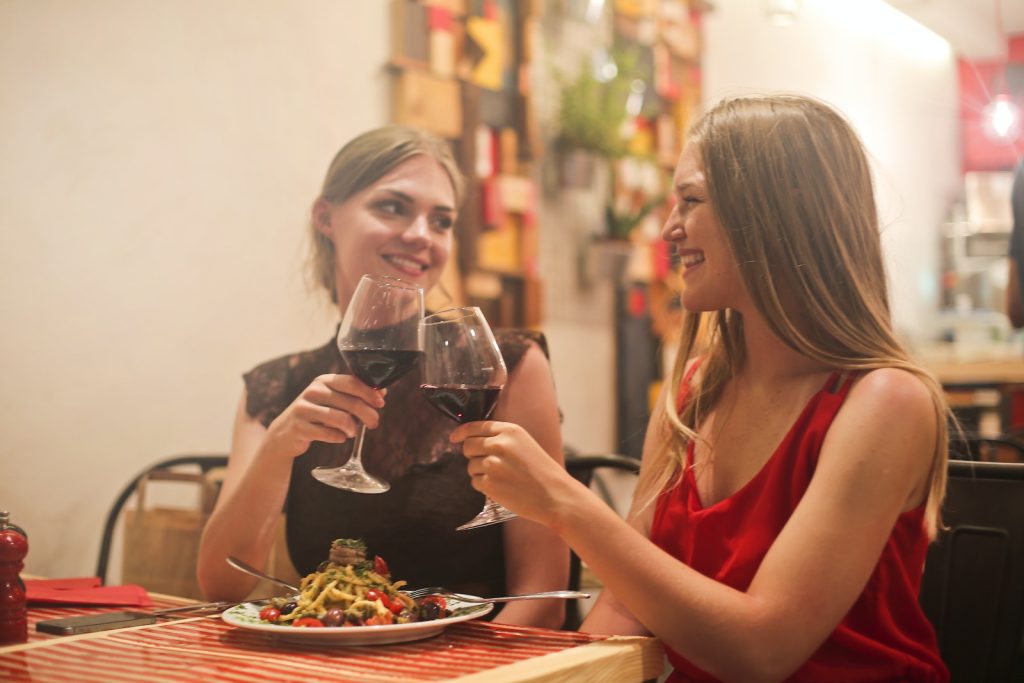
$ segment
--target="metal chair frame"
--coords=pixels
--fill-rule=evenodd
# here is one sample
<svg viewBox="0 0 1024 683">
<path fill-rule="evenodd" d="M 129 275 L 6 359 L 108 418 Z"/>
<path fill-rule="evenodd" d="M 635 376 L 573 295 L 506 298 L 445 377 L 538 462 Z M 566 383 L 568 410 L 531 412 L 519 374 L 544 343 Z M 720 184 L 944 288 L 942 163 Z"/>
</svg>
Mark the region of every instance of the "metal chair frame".
<svg viewBox="0 0 1024 683">
<path fill-rule="evenodd" d="M 205 454 L 201 455 L 181 455 L 159 461 L 139 472 L 121 491 L 109 511 L 105 523 L 97 563 L 95 575 L 105 583 L 108 570 L 111 549 L 119 518 L 125 505 L 135 492 L 139 483 L 143 478 L 154 470 L 175 468 L 181 466 L 198 466 L 204 474 L 217 467 L 225 467 L 228 459 L 225 454 Z"/>
<path fill-rule="evenodd" d="M 566 456 L 566 469 L 575 479 L 588 486 L 592 483 L 595 471 L 602 469 L 612 469 L 637 474 L 641 463 L 635 458 L 615 454 L 601 455 L 576 455 L 569 452 Z M 582 621 L 578 599 L 566 603 L 566 617 L 563 628 L 577 631 Z M 582 563 L 576 552 L 571 552 L 570 559 L 569 588 L 573 590 L 580 590 Z M 601 492 L 606 502 L 610 503 L 607 488 Z"/>
</svg>

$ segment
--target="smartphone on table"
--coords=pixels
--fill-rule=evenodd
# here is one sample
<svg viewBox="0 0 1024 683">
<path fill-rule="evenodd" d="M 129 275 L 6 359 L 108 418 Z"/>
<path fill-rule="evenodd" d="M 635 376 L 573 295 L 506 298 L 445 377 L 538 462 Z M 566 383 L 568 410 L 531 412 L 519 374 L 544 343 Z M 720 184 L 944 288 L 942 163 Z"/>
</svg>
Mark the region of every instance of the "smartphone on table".
<svg viewBox="0 0 1024 683">
<path fill-rule="evenodd" d="M 69 635 L 86 633 L 151 624 L 158 622 L 158 616 L 150 613 L 135 611 L 119 611 L 106 613 L 68 617 L 36 622 L 36 631 L 60 635 Z"/>
</svg>

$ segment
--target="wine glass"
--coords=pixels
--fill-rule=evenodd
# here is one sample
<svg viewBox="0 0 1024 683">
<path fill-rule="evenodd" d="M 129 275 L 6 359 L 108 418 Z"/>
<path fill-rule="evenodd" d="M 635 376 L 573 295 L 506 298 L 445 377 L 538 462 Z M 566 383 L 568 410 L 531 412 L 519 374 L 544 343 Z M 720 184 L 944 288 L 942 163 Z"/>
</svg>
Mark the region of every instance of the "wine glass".
<svg viewBox="0 0 1024 683">
<path fill-rule="evenodd" d="M 421 388 L 427 400 L 444 415 L 459 423 L 484 420 L 489 417 L 506 382 L 508 374 L 502 355 L 484 315 L 477 306 L 448 309 L 426 317 L 422 323 L 424 350 L 424 361 Z M 456 529 L 465 530 L 502 522 L 517 516 L 487 497 L 484 507 L 478 515 Z"/>
<path fill-rule="evenodd" d="M 420 325 L 423 315 L 423 289 L 396 278 L 364 275 L 360 280 L 339 328 L 337 345 L 352 374 L 369 386 L 378 389 L 388 386 L 412 369 L 423 355 Z M 317 480 L 334 487 L 361 493 L 382 493 L 389 490 L 390 484 L 364 471 L 361 455 L 366 425 L 360 425 L 349 460 L 341 467 L 317 467 L 311 473 Z"/>
</svg>

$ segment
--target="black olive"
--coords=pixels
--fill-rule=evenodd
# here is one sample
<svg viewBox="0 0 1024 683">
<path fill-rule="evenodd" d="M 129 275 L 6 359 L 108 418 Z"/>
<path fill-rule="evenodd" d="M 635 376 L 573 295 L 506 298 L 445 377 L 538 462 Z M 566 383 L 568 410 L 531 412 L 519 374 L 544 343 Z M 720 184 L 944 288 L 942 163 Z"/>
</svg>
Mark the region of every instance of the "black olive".
<svg viewBox="0 0 1024 683">
<path fill-rule="evenodd" d="M 419 605 L 419 617 L 421 621 L 435 620 L 442 616 L 440 606 L 435 602 L 432 601 Z"/>
<path fill-rule="evenodd" d="M 341 609 L 337 608 L 329 609 L 321 620 L 325 627 L 333 627 L 342 626 L 345 620 L 345 612 Z"/>
<path fill-rule="evenodd" d="M 288 615 L 296 609 L 297 605 L 296 601 L 291 601 L 286 603 L 280 607 L 280 611 L 281 615 Z"/>
</svg>

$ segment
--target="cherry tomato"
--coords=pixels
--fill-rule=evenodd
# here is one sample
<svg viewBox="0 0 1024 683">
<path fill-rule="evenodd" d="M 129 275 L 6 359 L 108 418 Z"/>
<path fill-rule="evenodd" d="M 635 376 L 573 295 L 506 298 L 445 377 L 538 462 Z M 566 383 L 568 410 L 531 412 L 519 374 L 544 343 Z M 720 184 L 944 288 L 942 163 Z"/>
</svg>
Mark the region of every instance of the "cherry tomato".
<svg viewBox="0 0 1024 683">
<path fill-rule="evenodd" d="M 274 623 L 277 622 L 281 615 L 281 612 L 276 606 L 269 605 L 260 610 L 259 617 L 261 620 Z"/>
<path fill-rule="evenodd" d="M 430 595 L 417 600 L 417 611 L 421 621 L 427 621 L 445 617 L 447 614 L 446 601 L 442 596 Z"/>
<path fill-rule="evenodd" d="M 376 615 L 364 621 L 366 625 L 386 625 L 394 623 L 394 616 L 389 612 L 382 615 Z"/>
<path fill-rule="evenodd" d="M 292 623 L 294 627 L 308 627 L 319 628 L 324 626 L 320 619 L 312 617 L 302 617 L 293 621 Z"/>
<path fill-rule="evenodd" d="M 386 577 L 390 576 L 390 572 L 387 564 L 384 559 L 378 555 L 374 555 L 374 570 L 376 573 Z"/>
<path fill-rule="evenodd" d="M 445 597 L 438 595 L 429 595 L 422 598 L 418 601 L 421 605 L 429 603 L 437 604 L 438 607 L 442 613 L 446 611 L 447 607 Z"/>
<path fill-rule="evenodd" d="M 397 615 L 403 611 L 405 607 L 401 600 L 396 599 L 391 602 L 389 609 L 392 613 Z"/>
<path fill-rule="evenodd" d="M 373 601 L 379 600 L 386 609 L 390 609 L 391 605 L 391 599 L 384 593 L 375 589 L 369 589 L 366 594 L 366 600 Z"/>
</svg>

